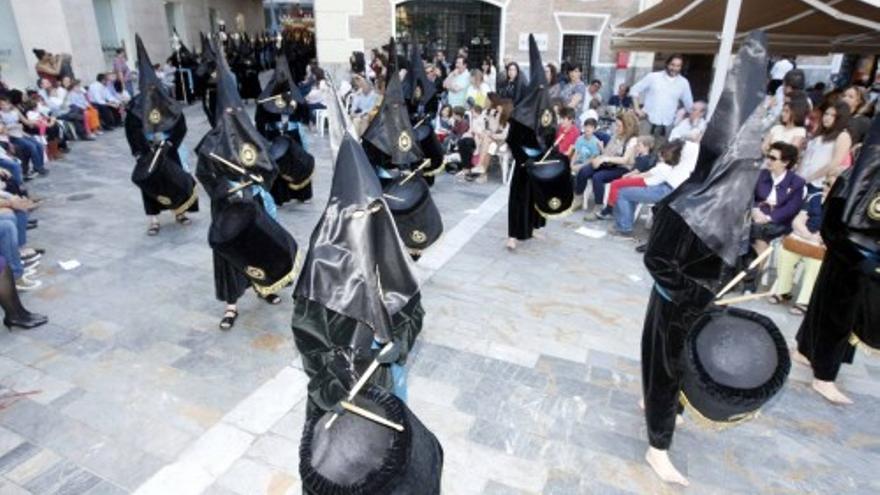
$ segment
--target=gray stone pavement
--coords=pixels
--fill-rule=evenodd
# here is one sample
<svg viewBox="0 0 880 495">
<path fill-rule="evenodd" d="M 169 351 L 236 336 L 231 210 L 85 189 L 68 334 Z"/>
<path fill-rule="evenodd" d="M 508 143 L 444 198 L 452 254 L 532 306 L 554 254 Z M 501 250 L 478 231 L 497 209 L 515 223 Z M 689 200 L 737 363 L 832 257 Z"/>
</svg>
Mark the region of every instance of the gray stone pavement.
<svg viewBox="0 0 880 495">
<path fill-rule="evenodd" d="M 545 239 L 527 242 L 513 254 L 503 249 L 506 227 L 505 193 L 497 177 L 486 185 L 458 184 L 449 175 L 440 179 L 433 193 L 446 221 L 446 234 L 421 262 L 426 325 L 411 361 L 411 407 L 439 438 L 445 450 L 444 485 L 445 494 L 728 493 L 879 493 L 875 468 L 880 465 L 880 386 L 880 361 L 859 354 L 855 365 L 844 369 L 839 384 L 858 401 L 852 408 L 833 407 L 808 390 L 808 371 L 796 366 L 788 385 L 757 420 L 722 432 L 702 427 L 689 417 L 674 439 L 672 458 L 693 482 L 688 491 L 660 485 L 642 461 L 646 432 L 637 403 L 640 395 L 639 342 L 644 311 L 651 283 L 631 240 L 585 238 L 573 232 L 584 223 L 576 216 L 550 224 Z M 206 198 L 190 227 L 178 227 L 165 215 L 159 237 L 147 237 L 138 192 L 128 179 L 133 164 L 121 130 L 92 143 L 77 143 L 67 159 L 51 164 L 52 176 L 31 183 L 33 192 L 47 198 L 31 243 L 49 249 L 42 270 L 45 288 L 24 296 L 27 307 L 50 315 L 51 324 L 32 331 L 0 332 L 0 394 L 35 392 L 20 399 L 0 401 L 0 494 L 112 494 L 137 493 L 277 494 L 299 493 L 298 446 L 304 410 L 305 381 L 289 331 L 289 289 L 280 308 L 267 306 L 249 294 L 242 300 L 240 320 L 230 333 L 216 330 L 222 304 L 214 300 L 210 253 L 206 239 L 209 218 Z M 314 203 L 287 205 L 279 210 L 282 221 L 304 245 L 326 201 L 331 170 L 327 140 L 313 135 L 318 167 Z M 748 306 L 770 315 L 791 339 L 801 319 L 761 302 Z M 187 109 L 190 149 L 208 129 L 199 107 Z M 66 272 L 56 262 L 77 258 L 83 266 Z"/>
</svg>

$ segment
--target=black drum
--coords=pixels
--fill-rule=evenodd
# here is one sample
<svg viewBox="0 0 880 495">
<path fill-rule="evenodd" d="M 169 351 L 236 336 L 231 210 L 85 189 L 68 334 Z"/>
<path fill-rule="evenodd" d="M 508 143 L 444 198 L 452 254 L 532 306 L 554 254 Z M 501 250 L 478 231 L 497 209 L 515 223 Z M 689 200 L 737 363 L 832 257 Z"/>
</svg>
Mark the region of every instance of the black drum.
<svg viewBox="0 0 880 495">
<path fill-rule="evenodd" d="M 299 190 L 304 188 L 311 182 L 315 167 L 314 158 L 299 145 L 295 140 L 283 134 L 272 141 L 269 151 L 270 156 L 277 163 L 279 170 L 279 178 L 284 181 L 291 190 Z"/>
<path fill-rule="evenodd" d="M 228 202 L 217 215 L 210 226 L 208 239 L 211 247 L 231 264 L 245 273 L 259 294 L 264 296 L 278 292 L 294 280 L 297 269 L 297 245 L 290 233 L 266 212 L 261 203 L 253 199 L 247 199 Z"/>
<path fill-rule="evenodd" d="M 404 427 L 400 432 L 352 413 L 346 413 L 338 417 L 328 430 L 324 426 L 333 412 L 323 412 L 316 408 L 306 419 L 300 446 L 300 473 L 304 495 L 368 494 L 397 495 L 439 495 L 441 491 L 441 479 L 443 463 L 443 450 L 435 435 L 414 415 L 400 399 L 376 386 L 367 385 L 352 403 Z"/>
<path fill-rule="evenodd" d="M 574 199 L 574 193 L 569 165 L 559 159 L 542 162 L 529 161 L 526 165 L 531 184 L 531 189 L 536 211 L 546 218 L 558 218 L 570 214 Z"/>
<path fill-rule="evenodd" d="M 427 123 L 421 123 L 414 131 L 425 158 L 431 160 L 431 164 L 422 171 L 425 176 L 432 177 L 445 171 L 444 154 L 442 147 L 431 125 Z"/>
<path fill-rule="evenodd" d="M 148 197 L 161 204 L 163 208 L 173 210 L 175 214 L 180 214 L 188 210 L 198 200 L 198 193 L 195 187 L 195 179 L 183 169 L 179 163 L 167 154 L 176 152 L 170 144 L 166 142 L 156 151 L 142 155 L 138 160 L 132 173 L 131 179 L 144 193 Z"/>
<path fill-rule="evenodd" d="M 400 176 L 385 187 L 384 192 L 386 201 L 394 219 L 400 236 L 406 246 L 412 250 L 421 251 L 433 244 L 443 232 L 443 225 L 441 216 L 430 194 L 429 186 L 421 176 L 417 175 L 403 183 L 407 176 Z"/>
<path fill-rule="evenodd" d="M 725 424 L 734 424 L 750 418 L 783 387 L 791 367 L 789 352 L 784 337 L 772 320 L 760 314 L 739 308 L 713 308 L 700 315 L 690 329 L 685 342 L 681 399 L 684 404 L 695 409 L 699 416 L 710 421 Z"/>
</svg>

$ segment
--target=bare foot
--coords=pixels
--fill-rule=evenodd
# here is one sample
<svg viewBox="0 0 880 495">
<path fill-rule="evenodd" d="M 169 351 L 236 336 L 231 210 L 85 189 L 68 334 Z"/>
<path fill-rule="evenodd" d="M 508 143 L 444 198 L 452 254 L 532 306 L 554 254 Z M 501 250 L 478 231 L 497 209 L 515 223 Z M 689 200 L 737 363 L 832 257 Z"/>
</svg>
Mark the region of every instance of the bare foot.
<svg viewBox="0 0 880 495">
<path fill-rule="evenodd" d="M 513 238 L 509 238 L 506 244 L 506 248 L 511 251 L 515 250 L 517 246 L 517 240 Z"/>
<path fill-rule="evenodd" d="M 649 447 L 645 455 L 645 459 L 649 465 L 654 471 L 664 482 L 671 483 L 676 483 L 685 486 L 689 486 L 689 482 L 675 467 L 669 459 L 667 451 Z"/>
<path fill-rule="evenodd" d="M 853 401 L 841 392 L 836 386 L 834 382 L 824 381 L 814 379 L 812 383 L 812 388 L 826 399 L 833 403 L 844 405 L 853 404 Z"/>
<path fill-rule="evenodd" d="M 799 364 L 806 366 L 812 366 L 808 358 L 802 354 L 796 349 L 793 349 L 790 354 L 793 361 Z"/>
</svg>

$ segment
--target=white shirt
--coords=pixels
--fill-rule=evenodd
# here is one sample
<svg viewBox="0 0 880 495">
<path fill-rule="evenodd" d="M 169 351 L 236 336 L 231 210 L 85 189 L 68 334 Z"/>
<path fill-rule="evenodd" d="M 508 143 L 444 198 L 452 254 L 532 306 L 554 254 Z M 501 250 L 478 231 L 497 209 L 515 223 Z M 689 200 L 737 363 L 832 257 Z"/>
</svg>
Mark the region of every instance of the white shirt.
<svg viewBox="0 0 880 495">
<path fill-rule="evenodd" d="M 649 187 L 659 185 L 665 182 L 670 175 L 674 168 L 664 162 L 658 162 L 654 167 L 649 170 L 643 178 L 645 185 Z"/>
<path fill-rule="evenodd" d="M 705 130 L 707 123 L 705 119 L 701 118 L 695 123 L 692 122 L 690 118 L 685 118 L 674 127 L 669 136 L 669 141 L 677 139 L 696 141 L 700 138 Z"/>
<path fill-rule="evenodd" d="M 806 130 L 804 127 L 798 126 L 792 128 L 788 128 L 781 124 L 777 124 L 769 130 L 770 142 L 771 144 L 775 142 L 783 142 L 793 145 L 796 139 L 806 139 Z"/>
<path fill-rule="evenodd" d="M 768 204 L 772 207 L 775 207 L 777 203 L 777 193 L 776 191 L 777 187 L 787 175 L 787 171 L 779 175 L 778 177 L 773 175 L 771 171 L 772 185 L 771 190 L 765 201 Z"/>
<path fill-rule="evenodd" d="M 783 80 L 785 75 L 790 71 L 794 69 L 794 66 L 792 62 L 786 58 L 783 58 L 774 63 L 771 69 L 770 74 L 770 79 L 775 80 Z"/>
<path fill-rule="evenodd" d="M 700 148 L 698 143 L 691 141 L 685 141 L 680 160 L 678 165 L 673 168 L 666 178 L 665 182 L 675 189 L 688 179 L 695 168 Z"/>
<path fill-rule="evenodd" d="M 631 95 L 639 98 L 651 124 L 668 126 L 673 125 L 680 101 L 684 106 L 690 112 L 693 101 L 690 85 L 687 79 L 680 75 L 671 78 L 665 70 L 650 73 L 644 77 L 631 88 Z"/>
<path fill-rule="evenodd" d="M 88 97 L 91 103 L 96 104 L 103 105 L 107 105 L 106 94 L 106 87 L 101 82 L 95 81 L 89 85 L 88 90 Z"/>
</svg>

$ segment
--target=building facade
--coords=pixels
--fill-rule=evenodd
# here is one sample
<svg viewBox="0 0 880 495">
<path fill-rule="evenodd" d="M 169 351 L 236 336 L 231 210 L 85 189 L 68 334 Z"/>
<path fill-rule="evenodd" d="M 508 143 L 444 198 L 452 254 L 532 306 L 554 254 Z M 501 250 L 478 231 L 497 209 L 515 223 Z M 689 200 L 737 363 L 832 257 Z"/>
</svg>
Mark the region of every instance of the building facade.
<svg viewBox="0 0 880 495">
<path fill-rule="evenodd" d="M 16 87 L 34 86 L 36 82 L 34 47 L 53 53 L 68 53 L 72 55 L 73 69 L 79 79 L 91 81 L 98 72 L 110 69 L 115 50 L 120 47 L 128 48 L 130 62 L 134 62 L 134 36 L 139 33 L 156 64 L 171 55 L 171 33 L 175 28 L 183 43 L 191 48 L 199 44 L 199 32 L 210 32 L 222 19 L 230 30 L 262 31 L 266 26 L 262 0 L 0 0 L 0 76 L 6 83 Z"/>
</svg>

